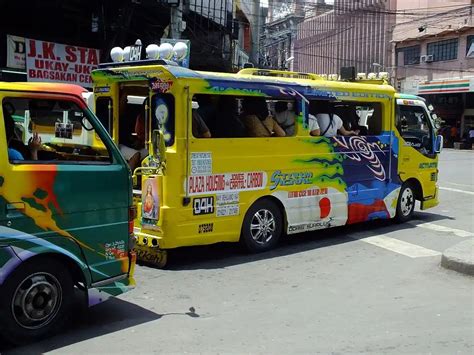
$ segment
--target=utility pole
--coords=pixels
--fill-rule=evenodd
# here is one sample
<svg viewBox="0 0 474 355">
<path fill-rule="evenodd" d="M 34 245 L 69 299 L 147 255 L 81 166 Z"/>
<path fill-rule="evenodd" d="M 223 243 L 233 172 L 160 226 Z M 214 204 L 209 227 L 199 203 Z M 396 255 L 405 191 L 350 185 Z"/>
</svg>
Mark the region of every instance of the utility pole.
<svg viewBox="0 0 474 355">
<path fill-rule="evenodd" d="M 252 11 L 251 32 L 251 41 L 252 45 L 250 58 L 253 63 L 257 65 L 259 61 L 259 46 L 260 34 L 261 30 L 260 29 L 264 21 L 261 19 L 262 13 L 261 14 L 260 0 L 249 1 Z"/>
<path fill-rule="evenodd" d="M 183 0 L 178 0 L 176 4 L 173 0 L 173 2 L 169 2 L 170 6 L 170 28 L 169 37 L 173 39 L 181 39 L 181 34 L 184 29 L 182 18 L 183 6 Z"/>
</svg>

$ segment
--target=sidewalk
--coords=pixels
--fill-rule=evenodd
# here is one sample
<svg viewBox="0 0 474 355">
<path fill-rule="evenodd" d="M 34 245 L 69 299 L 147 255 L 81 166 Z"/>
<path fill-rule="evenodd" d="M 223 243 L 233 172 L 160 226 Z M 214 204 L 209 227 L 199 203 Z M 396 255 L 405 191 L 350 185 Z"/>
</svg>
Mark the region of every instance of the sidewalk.
<svg viewBox="0 0 474 355">
<path fill-rule="evenodd" d="M 442 151 L 448 150 L 447 151 L 464 152 L 474 152 L 474 149 L 456 149 L 451 147 L 449 148 L 443 148 Z"/>
<path fill-rule="evenodd" d="M 469 275 L 474 276 L 474 238 L 461 242 L 446 250 L 443 253 L 441 261 L 441 266 L 445 268 L 460 272 Z"/>
</svg>

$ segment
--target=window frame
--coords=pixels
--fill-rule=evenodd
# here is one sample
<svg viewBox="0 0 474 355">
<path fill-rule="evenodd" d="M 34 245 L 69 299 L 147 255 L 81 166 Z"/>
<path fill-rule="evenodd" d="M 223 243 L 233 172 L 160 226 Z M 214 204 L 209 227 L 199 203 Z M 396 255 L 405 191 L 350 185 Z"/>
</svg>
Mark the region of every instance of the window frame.
<svg viewBox="0 0 474 355">
<path fill-rule="evenodd" d="M 292 138 L 296 137 L 300 134 L 298 124 L 298 117 L 303 113 L 302 109 L 303 101 L 294 97 L 280 96 L 259 96 L 267 102 L 268 107 L 270 103 L 274 103 L 278 101 L 285 101 L 293 103 L 293 111 L 295 114 L 295 118 L 294 127 L 295 131 L 293 135 L 288 135 L 281 137 L 272 136 L 268 137 L 240 136 L 224 137 L 226 136 L 214 136 L 212 126 L 208 127 L 211 133 L 211 138 L 193 136 L 193 111 L 199 108 L 193 108 L 192 102 L 196 102 L 195 97 L 196 95 L 209 96 L 213 98 L 218 97 L 232 97 L 237 101 L 238 111 L 236 114 L 241 121 L 241 102 L 246 98 L 256 97 L 254 95 L 236 94 L 222 94 L 203 92 L 197 92 L 199 91 L 190 93 L 190 100 L 188 116 L 189 124 L 189 136 L 191 139 L 200 141 L 203 140 L 243 139 Z M 269 107 L 269 114 L 271 114 L 276 123 L 278 123 L 282 129 L 286 132 L 285 128 L 281 127 Z M 217 111 L 218 106 L 216 106 Z"/>
<path fill-rule="evenodd" d="M 434 152 L 434 139 L 436 135 L 434 131 L 433 122 L 432 124 L 430 113 L 424 105 L 417 104 L 411 105 L 399 104 L 395 101 L 396 109 L 396 113 L 394 125 L 394 129 L 397 131 L 401 138 L 408 142 L 404 136 L 402 131 L 398 127 L 398 122 L 401 118 L 401 107 L 409 107 L 418 109 L 422 110 L 425 117 L 427 126 L 428 134 L 430 145 L 429 149 L 425 147 L 421 146 L 418 148 L 414 146 L 410 146 L 414 149 L 419 152 L 419 153 L 429 157 L 433 156 Z M 426 148 L 426 153 L 421 152 L 421 148 Z"/>
<path fill-rule="evenodd" d="M 95 114 L 97 118 L 102 125 L 110 136 L 113 137 L 114 126 L 113 113 L 113 106 L 114 102 L 112 97 L 110 96 L 97 96 L 95 99 Z M 105 125 L 102 119 L 98 114 L 98 101 L 106 101 L 104 100 L 109 100 L 109 104 L 107 108 L 108 112 L 107 125 Z"/>
<path fill-rule="evenodd" d="M 467 55 L 471 46 L 474 45 L 474 35 L 468 35 L 466 38 L 466 54 L 465 54 L 468 59 L 474 59 L 474 53 L 472 57 L 467 57 Z"/>
<path fill-rule="evenodd" d="M 332 106 L 330 111 L 342 119 L 343 123 L 343 127 L 347 130 L 359 129 L 363 127 L 367 129 L 367 134 L 358 134 L 358 136 L 366 137 L 373 136 L 377 136 L 383 133 L 384 121 L 384 114 L 385 106 L 382 101 L 367 101 L 345 100 L 335 100 L 337 101 L 328 100 L 328 104 Z M 373 110 L 373 111 L 370 117 L 374 117 L 374 114 L 378 113 L 379 117 L 378 126 L 372 125 L 367 125 L 367 127 L 360 125 L 362 117 L 357 115 L 356 110 L 357 107 L 368 107 Z M 355 121 L 338 112 L 337 106 L 341 106 L 353 110 L 353 119 L 357 117 L 357 128 L 347 128 L 348 123 L 355 123 Z M 305 129 L 309 132 L 309 115 L 311 114 L 315 116 L 318 115 L 310 113 L 309 104 L 306 109 L 304 120 L 305 124 Z M 332 138 L 321 135 L 319 136 L 311 136 L 311 138 Z M 378 127 L 377 132 L 373 132 L 369 129 L 371 127 Z M 327 101 L 318 99 L 312 100 L 310 98 L 310 102 Z M 369 117 L 366 117 L 366 123 L 369 124 Z M 338 134 L 333 137 L 341 137 L 341 134 Z"/>
<path fill-rule="evenodd" d="M 434 42 L 427 43 L 427 55 L 433 55 L 433 62 L 447 61 L 451 60 L 455 60 L 458 58 L 459 46 L 459 39 L 457 38 L 448 39 Z M 453 55 L 448 57 L 448 54 L 452 54 Z"/>
<path fill-rule="evenodd" d="M 408 65 L 413 65 L 420 64 L 421 46 L 422 45 L 413 45 L 411 46 L 397 48 L 396 53 L 397 53 L 396 57 L 397 65 L 401 65 L 398 62 L 398 55 L 399 53 L 403 53 L 403 66 Z M 415 59 L 410 62 L 408 59 L 407 61 L 408 55 L 406 54 L 412 52 L 416 55 L 411 56 Z"/>
<path fill-rule="evenodd" d="M 107 133 L 100 128 L 99 121 L 89 107 L 85 104 L 84 100 L 73 95 L 54 94 L 31 92 L 27 92 L 26 95 L 17 96 L 13 95 L 4 95 L 0 96 L 1 104 L 7 99 L 16 100 L 45 100 L 68 101 L 74 104 L 77 108 L 83 112 L 84 116 L 92 127 L 95 135 L 97 135 L 107 151 L 108 155 L 107 161 L 87 161 L 81 160 L 77 161 L 69 160 L 33 160 L 29 159 L 19 160 L 12 160 L 8 159 L 8 144 L 5 144 L 6 161 L 11 165 L 15 166 L 26 165 L 60 165 L 105 166 L 113 165 L 115 162 L 114 154 L 109 141 L 106 137 Z M 4 118 L 3 107 L 2 108 L 2 118 Z M 4 119 L 3 126 L 5 130 L 5 121 Z"/>
</svg>

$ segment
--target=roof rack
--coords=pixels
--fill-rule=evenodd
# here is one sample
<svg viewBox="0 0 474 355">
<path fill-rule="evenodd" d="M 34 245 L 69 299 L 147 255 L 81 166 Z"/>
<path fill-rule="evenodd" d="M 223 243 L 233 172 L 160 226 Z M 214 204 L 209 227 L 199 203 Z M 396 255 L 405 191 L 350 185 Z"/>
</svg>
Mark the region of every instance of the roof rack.
<svg viewBox="0 0 474 355">
<path fill-rule="evenodd" d="M 170 65 L 177 66 L 179 65 L 175 62 L 166 60 L 158 59 L 159 60 L 153 59 L 149 59 L 145 60 L 129 61 L 122 62 L 118 62 L 100 63 L 98 66 L 99 69 L 110 68 L 120 67 L 131 66 L 136 66 L 157 65 Z"/>
<path fill-rule="evenodd" d="M 322 78 L 318 75 L 310 73 L 296 72 L 287 71 L 279 70 L 264 69 L 254 68 L 246 68 L 240 70 L 236 75 L 247 75 L 266 76 L 275 77 L 294 78 L 314 80 L 321 80 Z"/>
</svg>

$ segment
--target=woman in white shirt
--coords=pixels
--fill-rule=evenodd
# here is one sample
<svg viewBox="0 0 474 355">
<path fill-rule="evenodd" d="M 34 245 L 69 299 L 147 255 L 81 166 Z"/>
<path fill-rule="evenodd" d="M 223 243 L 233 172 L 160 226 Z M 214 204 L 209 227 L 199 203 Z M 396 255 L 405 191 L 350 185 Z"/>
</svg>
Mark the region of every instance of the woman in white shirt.
<svg viewBox="0 0 474 355">
<path fill-rule="evenodd" d="M 343 125 L 343 121 L 338 115 L 331 113 L 326 113 L 330 111 L 328 103 L 325 101 L 312 101 L 310 104 L 310 112 L 313 107 L 318 113 L 314 117 L 316 118 L 317 124 L 320 131 L 320 135 L 327 137 L 332 137 L 338 135 L 338 132 L 345 136 L 354 135 L 358 135 L 359 131 L 346 130 Z M 311 121 L 315 121 L 309 117 L 310 129 L 310 135 L 311 133 Z"/>
</svg>

